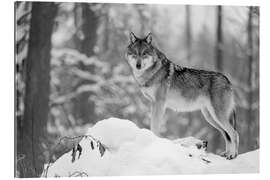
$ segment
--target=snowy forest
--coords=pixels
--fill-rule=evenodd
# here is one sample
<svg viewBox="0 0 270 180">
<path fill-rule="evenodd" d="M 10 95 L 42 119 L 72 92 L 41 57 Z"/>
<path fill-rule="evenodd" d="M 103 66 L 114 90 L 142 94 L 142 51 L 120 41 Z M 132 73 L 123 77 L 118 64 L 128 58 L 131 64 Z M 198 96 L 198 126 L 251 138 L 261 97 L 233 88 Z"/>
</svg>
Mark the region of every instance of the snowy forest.
<svg viewBox="0 0 270 180">
<path fill-rule="evenodd" d="M 125 59 L 124 54 L 129 43 L 129 33 L 132 31 L 141 38 L 151 32 L 153 36 L 153 44 L 159 48 L 174 63 L 184 66 L 221 72 L 225 74 L 233 84 L 236 101 L 237 130 L 240 137 L 239 154 L 259 149 L 259 12 L 259 7 L 253 6 L 218 6 L 135 4 L 79 3 L 47 2 L 15 2 L 15 87 L 16 102 L 15 115 L 15 150 L 16 154 L 15 161 L 16 166 L 15 177 L 39 177 L 43 171 L 44 165 L 51 159 L 55 160 L 70 149 L 52 151 L 52 147 L 59 142 L 60 137 L 73 137 L 85 134 L 87 130 L 101 120 L 112 117 L 131 120 L 140 128 L 149 129 L 150 112 L 148 100 L 144 97 L 134 79 Z M 191 136 L 208 141 L 208 151 L 217 154 L 224 150 L 224 141 L 222 135 L 204 120 L 201 112 L 181 113 L 167 109 L 165 117 L 167 122 L 162 126 L 162 136 L 171 139 L 183 138 Z"/>
</svg>

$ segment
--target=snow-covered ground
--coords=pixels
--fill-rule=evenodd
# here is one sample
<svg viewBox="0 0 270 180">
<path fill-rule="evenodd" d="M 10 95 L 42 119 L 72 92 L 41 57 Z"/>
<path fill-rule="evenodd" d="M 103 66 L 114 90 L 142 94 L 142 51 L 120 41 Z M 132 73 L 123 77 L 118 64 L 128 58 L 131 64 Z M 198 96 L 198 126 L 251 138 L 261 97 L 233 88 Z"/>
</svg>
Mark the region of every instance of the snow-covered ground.
<svg viewBox="0 0 270 180">
<path fill-rule="evenodd" d="M 49 167 L 47 172 L 42 174 L 49 177 L 60 176 L 99 176 L 122 175 L 142 175 L 181 174 L 216 173 L 259 173 L 259 150 L 254 151 L 239 155 L 235 160 L 227 160 L 220 156 L 205 152 L 202 147 L 199 150 L 195 144 L 201 141 L 194 138 L 190 138 L 173 141 L 155 136 L 152 132 L 147 129 L 140 129 L 132 121 L 114 118 L 110 118 L 105 120 L 100 121 L 94 126 L 88 130 L 87 134 L 92 136 L 100 141 L 106 148 L 102 157 L 95 141 L 93 150 L 91 146 L 91 138 L 83 138 L 79 144 L 82 148 L 82 152 L 80 158 L 77 152 L 75 161 L 72 163 L 72 151 L 65 154 Z"/>
</svg>

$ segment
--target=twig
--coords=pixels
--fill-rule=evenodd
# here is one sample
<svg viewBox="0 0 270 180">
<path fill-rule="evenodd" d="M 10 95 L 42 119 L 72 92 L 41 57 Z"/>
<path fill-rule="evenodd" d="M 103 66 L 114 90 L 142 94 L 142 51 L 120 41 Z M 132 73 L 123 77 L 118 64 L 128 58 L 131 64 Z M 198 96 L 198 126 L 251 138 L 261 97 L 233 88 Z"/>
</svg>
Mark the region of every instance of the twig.
<svg viewBox="0 0 270 180">
<path fill-rule="evenodd" d="M 208 164 L 209 163 L 210 163 L 212 162 L 204 158 L 200 158 Z"/>
<path fill-rule="evenodd" d="M 76 172 L 74 172 L 68 176 L 71 177 L 83 177 L 83 175 L 87 176 L 88 178 L 88 174 L 84 172 L 75 171 Z"/>
<path fill-rule="evenodd" d="M 58 150 L 57 148 L 61 145 L 65 145 L 60 143 L 64 142 L 72 142 L 72 148 L 71 147 L 66 147 L 66 148 L 69 152 L 71 149 L 74 149 L 75 146 L 79 145 L 79 142 L 84 138 L 89 138 L 91 142 L 91 149 L 93 149 L 93 145 L 92 141 L 95 141 L 99 149 L 101 155 L 102 157 L 106 149 L 107 150 L 109 151 L 109 148 L 105 145 L 100 142 L 101 141 L 95 138 L 91 135 L 81 135 L 79 136 L 71 137 L 65 136 L 60 138 L 57 144 L 50 149 L 52 149 L 50 153 L 49 154 L 49 161 L 46 167 L 43 172 L 44 176 L 47 177 L 48 170 L 49 168 L 53 163 L 52 155 L 54 150 Z M 54 162 L 59 158 L 62 156 L 59 156 Z M 65 151 L 63 154 L 66 153 Z M 75 174 L 76 172 L 72 173 Z M 88 176 L 85 172 L 84 174 L 86 174 Z M 75 140 L 76 142 L 73 141 Z M 65 140 L 69 140 L 67 141 Z"/>
</svg>

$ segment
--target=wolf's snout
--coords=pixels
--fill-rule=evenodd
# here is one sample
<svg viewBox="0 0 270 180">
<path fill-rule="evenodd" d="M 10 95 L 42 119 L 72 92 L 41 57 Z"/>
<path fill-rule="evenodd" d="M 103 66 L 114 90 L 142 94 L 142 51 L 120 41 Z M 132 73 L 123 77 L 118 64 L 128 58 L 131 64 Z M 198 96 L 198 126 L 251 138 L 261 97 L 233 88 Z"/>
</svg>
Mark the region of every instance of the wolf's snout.
<svg viewBox="0 0 270 180">
<path fill-rule="evenodd" d="M 141 69 L 141 63 L 137 63 L 136 66 L 137 69 Z"/>
</svg>

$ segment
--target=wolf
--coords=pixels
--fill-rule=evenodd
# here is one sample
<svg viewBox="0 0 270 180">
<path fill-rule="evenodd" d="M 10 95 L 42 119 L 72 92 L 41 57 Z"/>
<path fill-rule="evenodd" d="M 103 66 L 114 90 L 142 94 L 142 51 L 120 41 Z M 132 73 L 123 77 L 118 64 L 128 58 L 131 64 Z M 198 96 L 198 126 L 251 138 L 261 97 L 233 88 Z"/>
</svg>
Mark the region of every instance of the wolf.
<svg viewBox="0 0 270 180">
<path fill-rule="evenodd" d="M 129 38 L 130 42 L 125 53 L 126 59 L 133 73 L 132 73 L 140 88 L 145 97 L 151 101 L 151 117 L 150 130 L 158 136 L 160 136 L 160 127 L 166 107 L 181 112 L 190 112 L 200 110 L 208 123 L 218 130 L 221 133 L 225 140 L 226 148 L 222 155 L 228 159 L 233 159 L 238 156 L 239 136 L 235 128 L 235 123 L 236 119 L 235 114 L 235 106 L 232 85 L 227 77 L 221 73 L 217 72 L 188 68 L 176 64 L 171 61 L 157 48 L 152 43 L 152 34 L 150 33 L 143 38 L 138 38 L 132 31 Z"/>
</svg>

